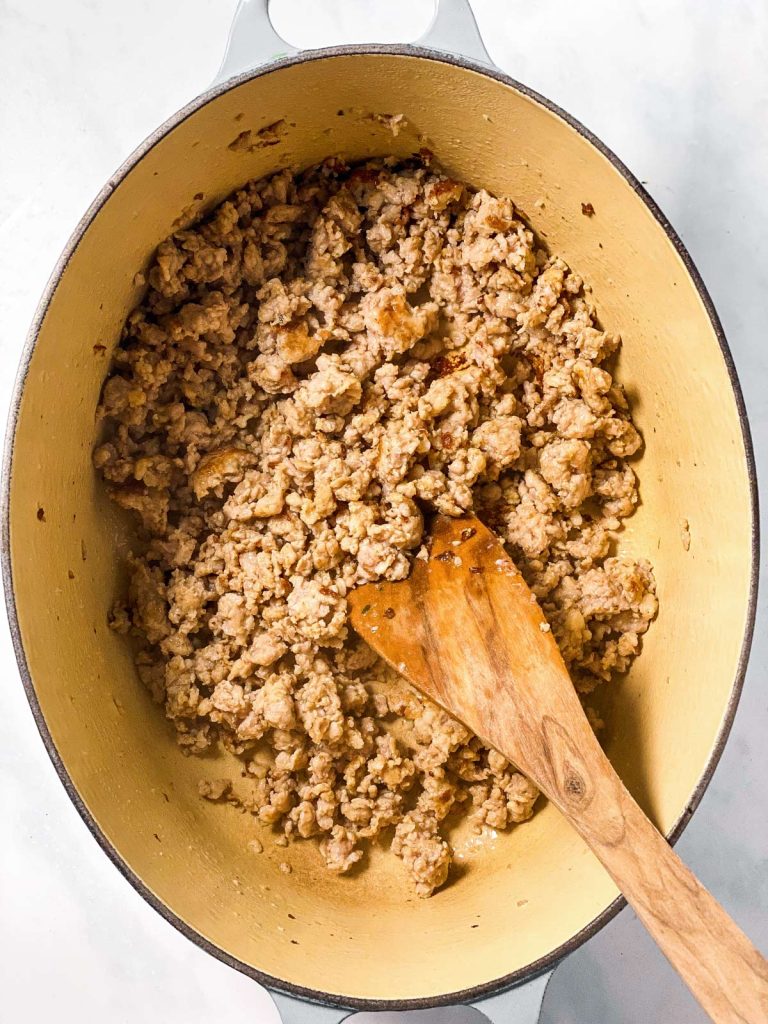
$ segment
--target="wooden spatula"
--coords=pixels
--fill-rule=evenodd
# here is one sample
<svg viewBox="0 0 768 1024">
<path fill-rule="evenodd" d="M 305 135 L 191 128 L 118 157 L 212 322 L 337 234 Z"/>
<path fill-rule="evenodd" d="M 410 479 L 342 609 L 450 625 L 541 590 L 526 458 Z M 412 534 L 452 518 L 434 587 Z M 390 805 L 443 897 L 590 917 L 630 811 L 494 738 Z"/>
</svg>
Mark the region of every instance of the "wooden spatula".
<svg viewBox="0 0 768 1024">
<path fill-rule="evenodd" d="M 633 800 L 603 752 L 587 720 L 553 636 L 534 596 L 497 538 L 474 517 L 435 518 L 429 560 L 416 559 L 410 578 L 400 582 L 364 585 L 350 594 L 351 621 L 356 631 L 408 681 L 466 725 L 526 774 L 567 818 L 591 848 L 699 1002 L 717 1024 L 766 1024 L 768 1020 L 768 963 L 679 858 Z"/>
</svg>

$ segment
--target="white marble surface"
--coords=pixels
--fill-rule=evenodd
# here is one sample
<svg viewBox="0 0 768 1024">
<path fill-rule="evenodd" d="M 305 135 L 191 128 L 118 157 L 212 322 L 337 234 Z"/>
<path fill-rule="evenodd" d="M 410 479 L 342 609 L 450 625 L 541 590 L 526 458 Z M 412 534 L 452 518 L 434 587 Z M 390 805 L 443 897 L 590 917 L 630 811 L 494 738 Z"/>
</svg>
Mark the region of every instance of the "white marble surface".
<svg viewBox="0 0 768 1024">
<path fill-rule="evenodd" d="M 768 473 L 768 346 L 766 342 L 768 155 L 765 114 L 768 103 L 768 8 L 763 0 L 646 0 L 641 4 L 618 4 L 613 0 L 537 0 L 475 0 L 476 14 L 491 54 L 500 67 L 549 96 L 587 123 L 643 179 L 688 244 L 720 311 L 742 379 L 763 479 Z M 22 341 L 47 276 L 78 217 L 107 177 L 145 135 L 210 81 L 219 61 L 236 0 L 37 0 L 0 0 L 0 402 L 6 404 Z M 272 1023 L 278 1018 L 264 990 L 196 949 L 156 915 L 107 861 L 73 809 L 47 759 L 22 692 L 5 626 L 0 641 L 0 1019 L 35 1022 L 196 1022 L 210 1019 Z M 747 685 L 730 742 L 712 785 L 678 849 L 762 948 L 768 947 L 768 837 L 766 736 L 768 732 L 768 610 L 763 596 Z M 558 969 L 546 997 L 542 1020 L 548 1024 L 693 1024 L 705 1018 L 628 910 Z M 298 45 L 415 38 L 430 20 L 431 0 L 273 0 L 275 22 Z"/>
</svg>

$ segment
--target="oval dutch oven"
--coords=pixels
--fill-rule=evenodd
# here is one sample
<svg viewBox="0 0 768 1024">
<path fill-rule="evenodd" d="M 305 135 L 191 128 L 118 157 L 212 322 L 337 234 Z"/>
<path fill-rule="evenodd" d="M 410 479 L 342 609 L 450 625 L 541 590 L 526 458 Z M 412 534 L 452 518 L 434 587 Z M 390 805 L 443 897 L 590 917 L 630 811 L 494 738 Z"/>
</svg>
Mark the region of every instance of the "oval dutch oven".
<svg viewBox="0 0 768 1024">
<path fill-rule="evenodd" d="M 82 220 L 54 271 L 29 336 L 17 383 L 5 453 L 3 575 L 20 671 L 44 742 L 68 793 L 103 849 L 149 903 L 195 943 L 270 988 L 286 1021 L 337 1022 L 354 1010 L 402 1010 L 453 1004 L 475 1005 L 495 1021 L 534 1022 L 553 966 L 606 923 L 623 905 L 607 875 L 551 805 L 474 856 L 461 880 L 425 902 L 405 893 L 396 859 L 374 849 L 368 870 L 346 879 L 328 874 L 310 843 L 291 847 L 292 875 L 276 870 L 288 851 L 276 849 L 256 858 L 244 848 L 242 817 L 197 798 L 200 763 L 180 756 L 164 720 L 137 681 L 127 646 L 107 627 L 107 611 L 121 584 L 114 550 L 121 528 L 91 469 L 94 414 L 111 349 L 140 291 L 133 279 L 181 215 L 213 206 L 242 183 L 288 164 L 305 166 L 334 153 L 352 159 L 430 148 L 451 175 L 513 198 L 545 241 L 591 284 L 603 326 L 625 335 L 619 364 L 646 444 L 638 472 L 643 502 L 624 533 L 624 550 L 651 558 L 659 586 L 660 612 L 628 677 L 609 689 L 607 751 L 632 792 L 671 842 L 680 835 L 712 775 L 731 724 L 742 681 L 754 614 L 757 558 L 755 474 L 742 398 L 722 329 L 693 262 L 661 212 L 619 160 L 573 118 L 492 66 L 465 0 L 442 0 L 432 28 L 418 45 L 344 47 L 296 53 L 274 34 L 264 0 L 245 0 L 238 10 L 219 78 L 213 86 L 156 131 L 110 180 Z M 405 126 L 396 137 L 371 114 L 404 114 Z M 680 541 L 683 519 L 690 521 L 690 549 Z"/>
</svg>

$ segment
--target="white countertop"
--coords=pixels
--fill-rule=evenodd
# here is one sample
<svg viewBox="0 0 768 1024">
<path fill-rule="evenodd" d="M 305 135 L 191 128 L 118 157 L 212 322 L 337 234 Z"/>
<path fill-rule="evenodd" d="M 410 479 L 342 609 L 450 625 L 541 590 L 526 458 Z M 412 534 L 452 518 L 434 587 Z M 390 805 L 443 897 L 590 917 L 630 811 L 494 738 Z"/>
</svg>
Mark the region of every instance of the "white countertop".
<svg viewBox="0 0 768 1024">
<path fill-rule="evenodd" d="M 652 0 L 624 5 L 611 0 L 474 0 L 475 13 L 491 54 L 500 67 L 568 109 L 607 143 L 644 182 L 685 241 L 718 307 L 743 385 L 762 479 L 768 478 L 768 343 L 766 336 L 768 185 L 768 7 L 763 0 Z M 110 174 L 151 130 L 209 83 L 218 67 L 236 0 L 37 0 L 0 0 L 0 403 L 5 409 L 23 339 L 49 272 L 82 212 Z M 38 737 L 18 676 L 5 622 L 0 630 L 0 1018 L 10 1021 L 195 1024 L 207 1020 L 269 1024 L 279 1019 L 265 991 L 200 951 L 156 915 L 109 863 L 70 804 Z M 733 732 L 717 774 L 677 849 L 759 946 L 768 949 L 768 688 L 768 608 L 763 594 L 747 681 Z M 693 1024 L 706 1019 L 628 910 L 558 968 L 545 999 L 542 1024 Z M 278 27 L 298 45 L 414 39 L 429 23 L 432 0 L 273 0 L 273 16 Z"/>
</svg>

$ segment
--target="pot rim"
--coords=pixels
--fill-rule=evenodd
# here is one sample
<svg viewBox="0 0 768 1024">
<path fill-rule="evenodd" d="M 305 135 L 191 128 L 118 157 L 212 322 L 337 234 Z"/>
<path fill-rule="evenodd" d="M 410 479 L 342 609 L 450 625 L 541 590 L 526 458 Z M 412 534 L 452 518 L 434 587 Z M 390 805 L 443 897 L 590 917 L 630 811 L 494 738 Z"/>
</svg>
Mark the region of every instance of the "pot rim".
<svg viewBox="0 0 768 1024">
<path fill-rule="evenodd" d="M 189 925 L 148 888 L 112 845 L 81 798 L 52 739 L 36 695 L 21 636 L 14 590 L 10 541 L 10 491 L 16 431 L 25 383 L 40 329 L 60 279 L 84 235 L 107 200 L 138 163 L 172 130 L 221 95 L 251 80 L 292 65 L 345 56 L 380 54 L 411 57 L 453 65 L 485 76 L 510 87 L 559 117 L 608 159 L 650 211 L 678 253 L 704 305 L 725 362 L 738 413 L 749 481 L 751 529 L 751 566 L 748 605 L 740 655 L 729 699 L 715 742 L 697 784 L 666 838 L 673 846 L 686 827 L 710 783 L 730 733 L 744 683 L 756 617 L 759 564 L 759 523 L 757 479 L 754 452 L 744 399 L 730 348 L 710 295 L 691 256 L 664 213 L 636 177 L 603 142 L 561 107 L 501 71 L 465 57 L 413 45 L 368 44 L 320 48 L 274 60 L 214 84 L 166 120 L 140 144 L 112 175 L 82 216 L 51 273 L 27 334 L 11 396 L 5 435 L 0 486 L 0 514 L 2 518 L 0 560 L 10 632 L 22 682 L 40 735 L 63 786 L 94 839 L 128 882 L 166 921 L 203 950 L 271 990 L 315 1004 L 364 1011 L 396 1011 L 475 1003 L 529 981 L 551 969 L 605 926 L 627 904 L 623 896 L 619 896 L 578 933 L 541 958 L 493 981 L 437 996 L 402 999 L 370 999 L 329 993 L 278 979 L 232 956 Z"/>
</svg>

